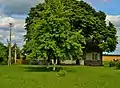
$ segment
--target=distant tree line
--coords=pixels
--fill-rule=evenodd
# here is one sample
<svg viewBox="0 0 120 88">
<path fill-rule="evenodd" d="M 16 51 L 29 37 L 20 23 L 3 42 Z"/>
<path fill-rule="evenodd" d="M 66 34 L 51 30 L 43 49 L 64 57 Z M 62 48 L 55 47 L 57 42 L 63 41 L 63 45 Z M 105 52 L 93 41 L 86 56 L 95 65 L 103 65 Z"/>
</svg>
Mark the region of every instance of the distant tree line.
<svg viewBox="0 0 120 88">
<path fill-rule="evenodd" d="M 8 46 L 6 46 L 2 43 L 0 41 L 0 62 L 2 62 L 6 64 L 7 64 L 8 57 L 9 53 L 9 43 Z M 16 48 L 16 55 L 17 57 L 15 58 L 20 59 L 20 51 L 21 53 L 19 46 L 18 48 L 17 44 L 14 44 L 12 47 L 12 53 L 11 51 L 12 55 L 12 60 L 14 60 L 15 56 L 15 46 Z M 13 61 L 13 63 L 14 63 L 14 62 Z"/>
</svg>

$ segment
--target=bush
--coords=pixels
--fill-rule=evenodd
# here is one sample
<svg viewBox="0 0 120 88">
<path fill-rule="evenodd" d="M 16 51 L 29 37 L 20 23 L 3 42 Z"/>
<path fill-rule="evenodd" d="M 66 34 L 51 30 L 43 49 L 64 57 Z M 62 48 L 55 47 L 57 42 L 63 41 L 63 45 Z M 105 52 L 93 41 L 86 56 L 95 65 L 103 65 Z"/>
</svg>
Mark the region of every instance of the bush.
<svg viewBox="0 0 120 88">
<path fill-rule="evenodd" d="M 0 65 L 6 65 L 8 64 L 4 61 L 2 62 L 0 62 Z"/>
<path fill-rule="evenodd" d="M 61 69 L 58 73 L 59 77 L 61 77 L 66 76 L 66 72 L 67 73 L 65 69 Z"/>
<path fill-rule="evenodd" d="M 116 69 L 120 69 L 120 61 L 110 61 L 109 63 L 109 67 L 115 67 Z"/>
<path fill-rule="evenodd" d="M 110 61 L 109 63 L 109 67 L 115 67 L 116 66 L 116 62 L 114 61 Z"/>
<path fill-rule="evenodd" d="M 119 61 L 117 62 L 116 63 L 116 69 L 120 69 L 120 61 Z"/>
</svg>

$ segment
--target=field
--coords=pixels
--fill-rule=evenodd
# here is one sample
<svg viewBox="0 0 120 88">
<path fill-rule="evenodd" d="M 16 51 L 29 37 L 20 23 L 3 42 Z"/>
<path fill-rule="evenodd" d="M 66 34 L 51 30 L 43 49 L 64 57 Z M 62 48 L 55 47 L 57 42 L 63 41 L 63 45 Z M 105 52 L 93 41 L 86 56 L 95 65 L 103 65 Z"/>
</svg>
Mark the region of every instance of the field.
<svg viewBox="0 0 120 88">
<path fill-rule="evenodd" d="M 27 65 L 18 65 L 6 66 L 0 65 L 0 88 L 120 88 L 120 70 L 115 70 L 114 68 L 104 67 L 95 67 L 77 66 L 66 66 L 62 68 L 66 68 L 67 74 L 66 72 L 66 76 L 62 77 L 59 77 L 58 72 L 60 68 L 58 67 L 56 72 L 51 71 L 52 68 L 46 70 L 46 68 L 38 66 L 31 66 L 31 67 Z"/>
</svg>

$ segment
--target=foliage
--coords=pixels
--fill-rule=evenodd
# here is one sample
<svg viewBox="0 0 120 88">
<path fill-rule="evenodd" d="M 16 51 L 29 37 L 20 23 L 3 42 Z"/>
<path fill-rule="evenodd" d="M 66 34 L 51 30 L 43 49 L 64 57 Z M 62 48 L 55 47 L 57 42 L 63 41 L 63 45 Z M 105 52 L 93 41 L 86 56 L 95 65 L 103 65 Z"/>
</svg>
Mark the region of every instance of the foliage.
<svg viewBox="0 0 120 88">
<path fill-rule="evenodd" d="M 67 73 L 65 69 L 60 69 L 59 73 L 58 71 L 58 76 L 61 77 L 67 76 L 66 75 Z"/>
<path fill-rule="evenodd" d="M 120 61 L 118 60 L 114 61 L 110 61 L 109 63 L 109 67 L 115 67 L 116 69 L 120 69 Z"/>
<path fill-rule="evenodd" d="M 109 26 L 107 26 L 107 30 L 106 28 L 104 35 L 103 33 L 104 39 L 102 44 L 99 44 L 99 45 L 103 50 L 104 51 L 111 52 L 115 50 L 116 48 L 116 44 L 118 43 L 117 40 L 116 32 L 117 32 L 114 26 L 111 22 L 109 22 Z"/>
<path fill-rule="evenodd" d="M 106 25 L 106 24 L 105 18 L 106 20 L 106 15 L 105 13 L 101 11 L 97 12 L 89 5 L 85 2 L 84 1 L 72 0 L 45 0 L 45 2 L 39 4 L 34 7 L 32 7 L 26 19 L 26 23 L 25 28 L 26 32 L 25 39 L 26 42 L 23 49 L 24 53 L 26 54 L 28 58 L 32 58 L 32 59 L 36 58 L 39 59 L 43 58 L 48 60 L 49 62 L 51 58 L 62 59 L 70 59 L 74 58 L 79 59 L 83 53 L 84 48 L 88 47 L 87 46 L 87 42 L 90 38 L 91 39 L 93 43 L 97 44 L 101 50 L 101 51 L 105 51 L 110 52 L 115 50 L 117 42 L 116 30 L 114 26 L 110 21 L 108 25 Z"/>
<path fill-rule="evenodd" d="M 16 59 L 20 59 L 20 53 L 21 55 L 20 49 L 17 45 L 16 42 L 12 47 L 12 54 L 11 54 L 14 59 L 15 55 L 15 48 L 16 50 Z"/>
<path fill-rule="evenodd" d="M 7 59 L 7 47 L 5 46 L 1 43 L 0 44 L 0 62 L 8 60 Z"/>
<path fill-rule="evenodd" d="M 120 69 L 120 61 L 119 61 L 117 62 L 116 63 L 116 69 Z"/>
<path fill-rule="evenodd" d="M 60 2 L 60 0 L 56 0 L 52 1 L 47 1 L 43 4 L 40 4 L 35 7 L 36 8 L 31 8 L 28 18 L 26 20 L 26 29 L 27 33 L 25 37 L 26 41 L 26 43 L 24 46 L 24 50 L 30 58 L 45 58 L 49 59 L 54 57 L 57 58 L 68 58 L 68 59 L 72 57 L 73 56 L 80 57 L 81 54 L 82 56 L 82 47 L 81 43 L 84 44 L 84 38 L 81 34 L 81 30 L 79 31 L 71 31 L 71 26 L 68 20 L 70 20 L 65 17 L 65 15 L 69 14 L 69 9 L 67 12 L 66 10 L 63 4 L 63 3 Z M 41 6 L 41 8 L 40 9 L 37 7 Z"/>
<path fill-rule="evenodd" d="M 117 39 L 116 33 L 116 29 L 112 23 L 110 21 L 106 26 L 106 15 L 105 13 L 101 11 L 97 12 L 89 5 L 85 2 L 84 1 L 70 0 L 64 0 L 66 4 L 66 9 L 69 8 L 70 8 L 71 12 L 72 13 L 68 16 L 66 17 L 69 17 L 69 21 L 76 31 L 77 30 L 81 30 L 81 29 L 83 30 L 82 33 L 85 38 L 86 42 L 90 39 L 95 43 L 98 45 L 102 52 L 104 51 L 109 52 L 111 52 L 115 50 L 116 49 Z"/>
<path fill-rule="evenodd" d="M 109 67 L 115 67 L 116 66 L 116 62 L 114 61 L 110 61 L 109 63 Z"/>
</svg>

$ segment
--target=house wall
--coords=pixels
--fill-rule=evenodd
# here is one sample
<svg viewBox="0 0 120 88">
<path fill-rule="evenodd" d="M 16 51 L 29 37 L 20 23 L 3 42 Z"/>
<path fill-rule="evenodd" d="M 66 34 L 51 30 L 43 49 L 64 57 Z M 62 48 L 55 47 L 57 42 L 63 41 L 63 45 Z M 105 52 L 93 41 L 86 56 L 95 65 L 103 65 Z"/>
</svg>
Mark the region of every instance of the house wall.
<svg viewBox="0 0 120 88">
<path fill-rule="evenodd" d="M 61 61 L 61 64 L 76 64 L 76 60 L 63 60 L 65 61 Z"/>
<path fill-rule="evenodd" d="M 87 53 L 86 56 L 86 60 L 93 60 L 92 54 L 95 53 L 93 54 L 97 54 L 97 60 L 100 60 L 100 53 L 94 52 L 90 53 Z"/>
<path fill-rule="evenodd" d="M 86 60 L 92 60 L 92 53 L 87 53 L 86 56 Z"/>
<path fill-rule="evenodd" d="M 102 56 L 104 62 L 105 61 L 110 61 L 114 59 L 119 59 L 120 61 L 120 55 L 118 56 L 113 55 L 109 56 L 102 55 L 104 56 Z"/>
<path fill-rule="evenodd" d="M 86 53 L 84 64 L 86 65 L 93 66 L 97 66 L 98 64 L 98 66 L 102 65 L 101 56 L 101 54 L 97 52 L 93 52 L 89 53 Z M 97 57 L 96 59 L 96 55 L 97 53 Z"/>
</svg>

